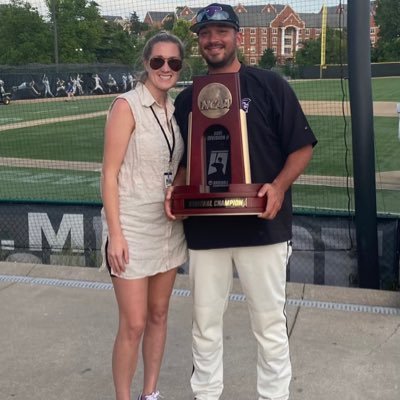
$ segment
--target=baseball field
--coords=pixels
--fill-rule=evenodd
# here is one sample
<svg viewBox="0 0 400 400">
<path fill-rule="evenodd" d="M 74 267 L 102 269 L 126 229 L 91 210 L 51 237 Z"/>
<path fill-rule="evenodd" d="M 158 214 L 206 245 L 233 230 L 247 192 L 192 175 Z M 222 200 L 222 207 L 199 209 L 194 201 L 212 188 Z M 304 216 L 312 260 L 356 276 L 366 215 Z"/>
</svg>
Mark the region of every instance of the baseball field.
<svg viewBox="0 0 400 400">
<path fill-rule="evenodd" d="M 28 100 L 11 102 L 8 106 L 0 105 L 0 201 L 17 200 L 92 203 L 100 203 L 99 180 L 102 159 L 103 133 L 106 113 L 114 95 L 101 96 L 81 96 L 66 102 L 65 98 Z M 333 80 L 291 81 L 319 142 L 315 149 L 313 160 L 305 173 L 297 180 L 293 190 L 295 208 L 309 212 L 345 212 L 354 208 L 353 182 L 353 166 L 351 116 L 347 81 Z M 400 100 L 400 78 L 373 78 L 374 124 L 375 138 L 377 203 L 379 213 L 400 215 L 400 162 L 399 117 L 395 107 Z"/>
</svg>

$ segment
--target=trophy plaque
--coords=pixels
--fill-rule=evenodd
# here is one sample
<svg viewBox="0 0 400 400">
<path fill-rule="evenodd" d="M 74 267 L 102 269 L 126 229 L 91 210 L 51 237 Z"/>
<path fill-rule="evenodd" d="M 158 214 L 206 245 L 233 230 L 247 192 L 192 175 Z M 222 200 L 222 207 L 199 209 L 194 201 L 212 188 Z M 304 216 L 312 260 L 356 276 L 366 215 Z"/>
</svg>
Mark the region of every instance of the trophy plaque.
<svg viewBox="0 0 400 400">
<path fill-rule="evenodd" d="M 246 117 L 245 113 L 241 108 L 240 84 L 238 72 L 194 77 L 193 86 L 192 111 L 189 116 L 188 126 L 187 171 L 185 186 L 175 186 L 172 195 L 172 211 L 174 215 L 181 216 L 206 215 L 232 215 L 261 214 L 265 209 L 266 201 L 265 197 L 260 198 L 256 195 L 263 184 L 251 184 L 251 176 L 248 143 Z"/>
</svg>

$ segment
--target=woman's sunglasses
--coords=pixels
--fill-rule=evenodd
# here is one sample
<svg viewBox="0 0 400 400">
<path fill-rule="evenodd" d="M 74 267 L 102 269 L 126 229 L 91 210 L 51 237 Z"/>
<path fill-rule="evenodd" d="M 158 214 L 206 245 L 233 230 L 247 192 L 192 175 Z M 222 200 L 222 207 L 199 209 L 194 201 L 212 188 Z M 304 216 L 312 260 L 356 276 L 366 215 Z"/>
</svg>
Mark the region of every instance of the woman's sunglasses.
<svg viewBox="0 0 400 400">
<path fill-rule="evenodd" d="M 169 67 L 172 71 L 177 72 L 181 70 L 182 68 L 182 60 L 175 58 L 163 59 L 165 58 L 159 57 L 155 57 L 150 59 L 149 63 L 150 67 L 154 70 L 158 70 L 164 66 L 165 62 L 167 62 Z"/>
</svg>

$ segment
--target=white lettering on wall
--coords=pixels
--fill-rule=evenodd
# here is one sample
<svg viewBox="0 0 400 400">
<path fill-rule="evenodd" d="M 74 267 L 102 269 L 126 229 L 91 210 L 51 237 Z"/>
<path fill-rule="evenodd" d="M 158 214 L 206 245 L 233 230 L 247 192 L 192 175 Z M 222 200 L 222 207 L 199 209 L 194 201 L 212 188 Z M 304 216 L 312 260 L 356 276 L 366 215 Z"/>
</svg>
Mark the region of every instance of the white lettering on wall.
<svg viewBox="0 0 400 400">
<path fill-rule="evenodd" d="M 42 233 L 46 238 L 51 250 L 55 252 L 61 252 L 70 232 L 71 238 L 71 250 L 75 253 L 84 253 L 84 233 L 83 214 L 64 214 L 62 218 L 58 232 L 55 232 L 47 213 L 28 213 L 29 246 L 31 251 L 40 251 L 43 249 L 42 244 Z"/>
</svg>

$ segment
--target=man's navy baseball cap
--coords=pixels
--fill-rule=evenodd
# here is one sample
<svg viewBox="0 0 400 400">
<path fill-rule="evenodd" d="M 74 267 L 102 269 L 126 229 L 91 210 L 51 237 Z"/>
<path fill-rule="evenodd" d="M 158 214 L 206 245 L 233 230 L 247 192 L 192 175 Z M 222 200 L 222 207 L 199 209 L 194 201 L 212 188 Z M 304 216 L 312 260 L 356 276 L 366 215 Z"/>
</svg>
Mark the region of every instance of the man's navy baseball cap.
<svg viewBox="0 0 400 400">
<path fill-rule="evenodd" d="M 230 5 L 216 3 L 212 3 L 198 11 L 195 18 L 195 22 L 190 28 L 191 31 L 197 33 L 205 26 L 212 23 L 216 24 L 222 24 L 231 26 L 238 31 L 239 29 L 239 20 L 237 15 L 233 9 Z"/>
</svg>

